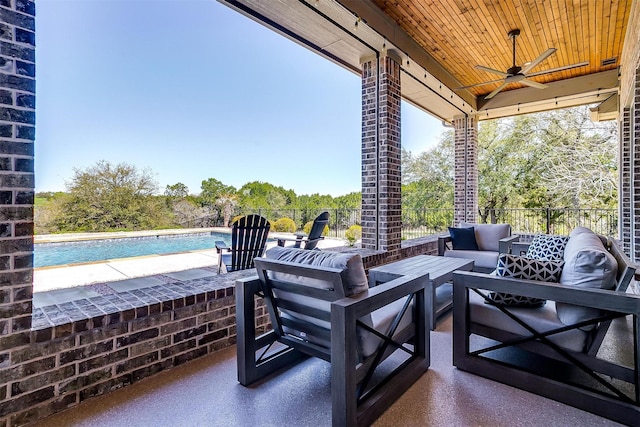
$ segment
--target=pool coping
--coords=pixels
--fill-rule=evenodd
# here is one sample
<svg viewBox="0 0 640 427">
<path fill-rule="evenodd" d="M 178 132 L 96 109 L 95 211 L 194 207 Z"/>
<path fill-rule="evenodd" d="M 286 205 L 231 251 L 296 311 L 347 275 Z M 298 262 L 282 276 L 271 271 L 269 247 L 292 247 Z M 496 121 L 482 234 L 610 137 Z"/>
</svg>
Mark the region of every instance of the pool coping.
<svg viewBox="0 0 640 427">
<path fill-rule="evenodd" d="M 219 232 L 230 233 L 232 229 L 224 227 L 210 227 L 206 228 L 170 229 L 132 231 L 110 232 L 78 233 L 68 233 L 54 234 L 34 235 L 34 244 L 67 242 L 93 240 L 101 240 L 127 238 L 144 237 L 154 237 L 187 234 L 195 234 L 213 232 Z"/>
</svg>

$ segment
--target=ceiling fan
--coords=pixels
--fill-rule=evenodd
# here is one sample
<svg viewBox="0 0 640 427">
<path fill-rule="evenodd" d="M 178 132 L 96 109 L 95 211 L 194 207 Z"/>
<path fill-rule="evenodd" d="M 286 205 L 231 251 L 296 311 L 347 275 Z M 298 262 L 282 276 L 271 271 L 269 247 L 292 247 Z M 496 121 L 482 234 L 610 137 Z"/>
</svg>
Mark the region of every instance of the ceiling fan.
<svg viewBox="0 0 640 427">
<path fill-rule="evenodd" d="M 514 29 L 507 34 L 512 41 L 512 50 L 513 58 L 512 67 L 508 69 L 504 72 L 480 65 L 475 66 L 476 69 L 500 75 L 504 78 L 462 87 L 458 89 L 465 89 L 494 83 L 502 81 L 501 85 L 483 99 L 491 99 L 507 86 L 509 83 L 520 83 L 534 88 L 543 89 L 547 87 L 547 85 L 530 80 L 529 77 L 555 72 L 588 65 L 588 61 L 533 73 L 528 72 L 556 52 L 556 48 L 549 48 L 534 60 L 525 64 L 521 67 L 516 65 L 516 39 L 520 34 L 520 29 Z"/>
</svg>

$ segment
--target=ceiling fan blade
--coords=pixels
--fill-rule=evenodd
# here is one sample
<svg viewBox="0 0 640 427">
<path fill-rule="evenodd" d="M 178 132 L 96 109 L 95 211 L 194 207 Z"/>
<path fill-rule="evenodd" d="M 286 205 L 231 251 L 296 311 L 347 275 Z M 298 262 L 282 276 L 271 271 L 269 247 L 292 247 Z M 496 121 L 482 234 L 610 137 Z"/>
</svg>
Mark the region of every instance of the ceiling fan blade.
<svg viewBox="0 0 640 427">
<path fill-rule="evenodd" d="M 496 95 L 505 87 L 509 84 L 509 83 L 505 81 L 501 85 L 483 99 L 487 100 L 485 99 L 490 99 L 494 97 Z"/>
<path fill-rule="evenodd" d="M 532 77 L 549 73 L 557 72 L 580 67 L 589 65 L 589 64 L 590 63 L 587 61 L 579 63 L 555 68 L 528 74 L 527 73 L 527 77 Z"/>
<path fill-rule="evenodd" d="M 455 90 L 469 89 L 470 88 L 477 87 L 489 84 L 491 84 L 503 81 L 505 79 L 495 79 L 497 80 L 487 81 L 471 85 L 460 87 L 455 88 Z"/>
<path fill-rule="evenodd" d="M 497 70 L 479 65 L 476 65 L 475 67 L 476 69 L 492 73 L 500 75 L 504 77 L 508 77 L 510 75 L 502 71 Z"/>
<path fill-rule="evenodd" d="M 525 79 L 520 80 L 519 82 L 528 86 L 540 89 L 544 89 L 547 88 L 547 85 L 536 82 L 525 78 Z"/>
<path fill-rule="evenodd" d="M 555 48 L 549 48 L 533 61 L 525 65 L 520 72 L 523 74 L 525 74 L 530 70 L 534 68 L 548 57 L 557 51 L 556 50 Z"/>
</svg>

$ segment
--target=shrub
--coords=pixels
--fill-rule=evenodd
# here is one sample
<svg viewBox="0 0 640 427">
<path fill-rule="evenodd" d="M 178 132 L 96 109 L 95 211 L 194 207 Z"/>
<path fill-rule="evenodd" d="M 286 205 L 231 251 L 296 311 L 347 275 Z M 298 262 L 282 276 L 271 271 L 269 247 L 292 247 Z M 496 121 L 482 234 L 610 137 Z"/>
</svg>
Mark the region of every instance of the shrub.
<svg viewBox="0 0 640 427">
<path fill-rule="evenodd" d="M 296 224 L 292 219 L 284 217 L 279 219 L 272 223 L 271 228 L 272 231 L 281 232 L 290 232 L 292 233 L 296 231 Z"/>
<path fill-rule="evenodd" d="M 349 246 L 354 246 L 355 242 L 360 239 L 361 239 L 362 235 L 362 227 L 359 225 L 351 225 L 347 231 L 346 229 L 345 236 L 348 242 Z"/>
<path fill-rule="evenodd" d="M 308 235 L 309 235 L 310 232 L 313 224 L 313 221 L 308 221 L 303 227 L 303 232 Z M 325 226 L 322 233 L 321 234 L 322 236 L 326 236 L 329 232 L 329 228 L 328 225 L 325 225 Z"/>
</svg>

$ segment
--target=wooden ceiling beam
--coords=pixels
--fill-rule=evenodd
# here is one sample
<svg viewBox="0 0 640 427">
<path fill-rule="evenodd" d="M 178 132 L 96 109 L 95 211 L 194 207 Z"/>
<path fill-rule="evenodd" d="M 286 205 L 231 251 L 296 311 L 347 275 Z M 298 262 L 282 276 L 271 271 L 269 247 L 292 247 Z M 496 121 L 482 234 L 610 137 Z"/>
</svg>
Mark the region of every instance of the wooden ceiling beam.
<svg viewBox="0 0 640 427">
<path fill-rule="evenodd" d="M 510 107 L 527 104 L 537 103 L 561 98 L 578 97 L 582 94 L 591 93 L 600 91 L 604 94 L 610 92 L 618 87 L 618 71 L 616 69 L 608 71 L 572 78 L 554 82 L 547 83 L 547 89 L 538 89 L 527 87 L 519 89 L 502 92 L 491 99 L 487 100 L 479 100 L 477 109 L 481 114 L 481 110 Z"/>
<path fill-rule="evenodd" d="M 389 42 L 402 51 L 434 77 L 450 88 L 455 88 L 463 85 L 447 70 L 437 61 L 404 30 L 385 13 L 369 0 L 354 1 L 342 0 L 337 0 L 341 5 L 362 19 L 367 25 L 386 38 Z M 477 101 L 475 95 L 467 90 L 460 90 L 455 93 L 471 106 L 475 106 Z"/>
</svg>

